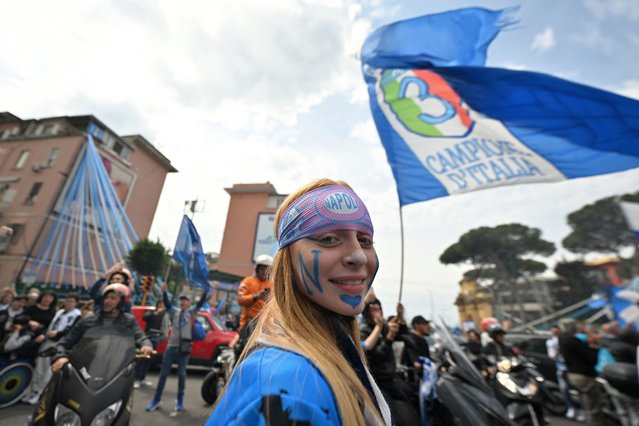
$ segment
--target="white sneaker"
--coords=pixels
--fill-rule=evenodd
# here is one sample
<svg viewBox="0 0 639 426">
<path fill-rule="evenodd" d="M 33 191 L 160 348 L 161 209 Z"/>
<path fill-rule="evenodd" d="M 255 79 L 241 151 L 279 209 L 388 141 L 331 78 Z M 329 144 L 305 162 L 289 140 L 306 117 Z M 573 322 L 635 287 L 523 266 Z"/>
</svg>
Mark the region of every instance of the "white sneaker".
<svg viewBox="0 0 639 426">
<path fill-rule="evenodd" d="M 135 389 L 141 388 L 140 387 L 140 383 L 139 381 L 135 381 L 133 386 L 134 388 Z"/>
<path fill-rule="evenodd" d="M 144 385 L 149 387 L 153 386 L 153 382 L 149 381 L 143 381 L 142 384 L 144 384 Z"/>
<path fill-rule="evenodd" d="M 24 402 L 30 405 L 35 405 L 38 403 L 40 395 L 39 393 L 33 393 L 30 398 Z"/>
<path fill-rule="evenodd" d="M 573 407 L 569 407 L 565 415 L 566 418 L 570 419 L 574 419 L 576 415 L 575 411 Z"/>
<path fill-rule="evenodd" d="M 576 417 L 576 421 L 584 423 L 588 420 L 587 419 L 586 415 L 584 411 L 580 411 Z"/>
</svg>

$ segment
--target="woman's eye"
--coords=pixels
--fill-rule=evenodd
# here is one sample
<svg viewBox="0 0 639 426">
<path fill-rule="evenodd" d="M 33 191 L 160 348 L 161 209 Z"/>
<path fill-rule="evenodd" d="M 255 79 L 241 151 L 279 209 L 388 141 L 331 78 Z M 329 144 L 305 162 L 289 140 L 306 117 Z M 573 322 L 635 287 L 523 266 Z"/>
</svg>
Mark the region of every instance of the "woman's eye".
<svg viewBox="0 0 639 426">
<path fill-rule="evenodd" d="M 338 241 L 337 237 L 333 236 L 324 236 L 316 240 L 320 242 L 329 244 L 330 243 L 334 243 Z"/>
<path fill-rule="evenodd" d="M 364 236 L 360 237 L 358 237 L 358 240 L 361 246 L 362 245 L 364 247 L 369 247 L 373 246 L 373 242 L 372 238 Z"/>
</svg>

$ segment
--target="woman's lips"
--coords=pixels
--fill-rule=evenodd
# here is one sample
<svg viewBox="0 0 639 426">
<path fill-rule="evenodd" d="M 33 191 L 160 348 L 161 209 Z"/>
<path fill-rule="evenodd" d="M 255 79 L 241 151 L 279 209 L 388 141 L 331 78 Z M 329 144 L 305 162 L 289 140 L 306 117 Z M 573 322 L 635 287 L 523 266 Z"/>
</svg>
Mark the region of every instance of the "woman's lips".
<svg viewBox="0 0 639 426">
<path fill-rule="evenodd" d="M 339 288 L 344 292 L 353 295 L 361 294 L 365 287 L 364 279 L 330 279 L 329 281 L 334 285 Z"/>
</svg>

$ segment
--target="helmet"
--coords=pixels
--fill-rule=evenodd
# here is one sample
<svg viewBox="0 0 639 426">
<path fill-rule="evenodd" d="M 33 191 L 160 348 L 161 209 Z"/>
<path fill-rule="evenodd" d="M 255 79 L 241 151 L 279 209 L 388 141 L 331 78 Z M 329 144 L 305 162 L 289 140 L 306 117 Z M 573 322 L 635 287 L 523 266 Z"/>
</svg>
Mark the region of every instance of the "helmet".
<svg viewBox="0 0 639 426">
<path fill-rule="evenodd" d="M 497 319 L 493 317 L 487 317 L 481 320 L 481 328 L 483 331 L 487 331 L 488 327 L 492 324 L 493 324 L 497 323 Z"/>
<path fill-rule="evenodd" d="M 266 266 L 271 266 L 273 262 L 273 258 L 271 256 L 264 254 L 257 256 L 255 260 L 255 265 L 257 266 L 261 265 Z"/>
<path fill-rule="evenodd" d="M 487 331 L 490 337 L 494 340 L 497 336 L 501 334 L 502 335 L 506 334 L 506 332 L 499 324 L 495 323 L 496 324 L 492 324 L 488 327 Z"/>
<path fill-rule="evenodd" d="M 105 297 L 108 292 L 113 291 L 117 292 L 121 297 L 120 306 L 131 301 L 131 291 L 128 286 L 120 283 L 113 283 L 115 284 L 110 284 L 104 287 L 102 291 L 102 297 Z"/>
</svg>

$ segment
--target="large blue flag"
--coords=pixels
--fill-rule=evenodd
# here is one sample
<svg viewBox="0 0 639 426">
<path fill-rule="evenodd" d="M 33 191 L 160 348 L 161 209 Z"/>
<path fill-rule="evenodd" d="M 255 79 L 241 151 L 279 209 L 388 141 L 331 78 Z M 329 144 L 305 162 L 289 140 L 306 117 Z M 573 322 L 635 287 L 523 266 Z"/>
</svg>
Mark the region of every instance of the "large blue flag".
<svg viewBox="0 0 639 426">
<path fill-rule="evenodd" d="M 369 35 L 362 49 L 362 66 L 369 93 L 372 113 L 396 181 L 401 205 L 461 193 L 505 185 L 556 181 L 615 172 L 639 167 L 639 101 L 539 73 L 485 67 L 486 52 L 490 43 L 503 28 L 513 24 L 512 10 L 491 11 L 475 7 L 402 21 L 382 27 Z"/>
<path fill-rule="evenodd" d="M 182 263 L 185 276 L 191 283 L 208 291 L 210 285 L 208 281 L 209 270 L 206 262 L 199 235 L 191 220 L 185 215 L 182 222 L 173 254 L 174 259 Z"/>
</svg>

